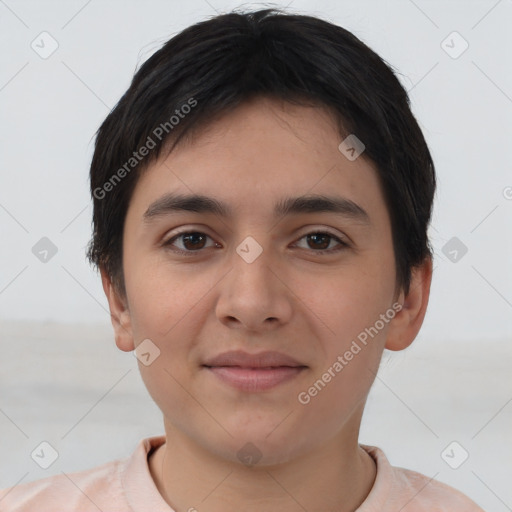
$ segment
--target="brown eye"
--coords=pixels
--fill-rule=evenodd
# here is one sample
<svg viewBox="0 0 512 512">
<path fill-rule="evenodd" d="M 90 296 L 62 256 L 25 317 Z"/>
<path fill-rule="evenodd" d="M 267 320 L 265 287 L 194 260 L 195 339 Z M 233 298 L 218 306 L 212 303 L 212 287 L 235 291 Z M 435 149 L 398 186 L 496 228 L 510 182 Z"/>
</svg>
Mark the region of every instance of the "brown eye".
<svg viewBox="0 0 512 512">
<path fill-rule="evenodd" d="M 314 249 L 318 249 L 323 250 L 327 249 L 329 245 L 332 238 L 330 235 L 320 233 L 311 234 L 307 235 L 308 243 L 312 243 Z"/>
<path fill-rule="evenodd" d="M 184 247 L 188 250 L 195 250 L 203 248 L 205 243 L 206 238 L 204 234 L 196 232 L 181 235 L 183 242 Z"/>
<path fill-rule="evenodd" d="M 333 234 L 326 232 L 312 232 L 303 236 L 300 240 L 306 239 L 307 247 L 300 247 L 318 254 L 333 253 L 348 247 L 348 244 Z M 335 242 L 334 248 L 330 243 Z"/>
<path fill-rule="evenodd" d="M 176 235 L 167 241 L 163 243 L 164 246 L 169 247 L 173 250 L 179 253 L 191 253 L 200 251 L 201 249 L 208 248 L 205 244 L 210 237 L 204 233 L 200 232 L 183 232 Z"/>
</svg>

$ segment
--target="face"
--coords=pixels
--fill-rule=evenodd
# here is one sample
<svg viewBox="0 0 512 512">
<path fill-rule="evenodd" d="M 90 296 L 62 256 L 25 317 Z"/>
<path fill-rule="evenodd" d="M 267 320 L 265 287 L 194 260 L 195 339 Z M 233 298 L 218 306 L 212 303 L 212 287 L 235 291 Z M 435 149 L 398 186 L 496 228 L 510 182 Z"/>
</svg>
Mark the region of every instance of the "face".
<svg viewBox="0 0 512 512">
<path fill-rule="evenodd" d="M 151 340 L 147 366 L 139 361 L 142 378 L 164 416 L 165 422 L 211 452 L 235 462 L 243 450 L 257 450 L 262 464 L 286 461 L 344 436 L 349 428 L 357 431 L 361 412 L 385 346 L 404 313 L 392 305 L 405 302 L 395 295 L 395 265 L 390 221 L 374 165 L 362 155 L 351 162 L 338 148 L 341 141 L 332 118 L 325 111 L 258 99 L 230 113 L 147 169 L 138 182 L 128 210 L 124 230 L 123 257 L 127 308 L 119 312 L 118 347 L 129 351 L 145 340 Z M 223 204 L 225 212 L 213 211 L 209 202 L 191 203 L 171 201 L 169 195 L 202 195 Z M 339 202 L 337 212 L 320 202 L 293 202 L 291 198 L 325 197 Z M 229 351 L 243 351 L 247 357 L 241 362 L 237 359 L 212 360 Z M 251 357 L 269 351 L 280 353 L 267 359 Z M 292 205 L 287 212 L 277 206 Z M 160 352 L 154 360 L 155 345 Z"/>
</svg>

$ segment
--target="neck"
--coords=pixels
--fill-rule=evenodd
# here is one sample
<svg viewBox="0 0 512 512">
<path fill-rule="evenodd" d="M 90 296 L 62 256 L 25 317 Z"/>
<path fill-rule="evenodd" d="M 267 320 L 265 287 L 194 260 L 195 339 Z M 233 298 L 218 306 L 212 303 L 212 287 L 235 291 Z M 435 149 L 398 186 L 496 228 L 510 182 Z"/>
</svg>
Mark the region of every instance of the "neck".
<svg viewBox="0 0 512 512">
<path fill-rule="evenodd" d="M 375 462 L 357 443 L 358 432 L 352 433 L 340 432 L 340 435 L 309 453 L 285 463 L 263 466 L 246 466 L 215 455 L 199 446 L 177 429 L 166 423 L 166 443 L 157 449 L 150 457 L 149 464 L 151 474 L 162 497 L 176 512 L 200 510 L 206 509 L 210 512 L 232 512 L 242 510 L 249 512 L 278 509 L 282 512 L 318 512 L 328 510 L 340 512 L 354 512 L 366 498 L 372 488 L 376 474 Z"/>
</svg>

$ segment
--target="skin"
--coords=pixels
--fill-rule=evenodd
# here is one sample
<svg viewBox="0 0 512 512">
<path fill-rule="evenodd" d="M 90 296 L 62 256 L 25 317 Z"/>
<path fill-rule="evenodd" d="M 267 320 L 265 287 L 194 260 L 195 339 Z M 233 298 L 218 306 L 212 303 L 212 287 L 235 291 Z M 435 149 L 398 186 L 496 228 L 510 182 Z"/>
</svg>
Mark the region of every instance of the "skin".
<svg viewBox="0 0 512 512">
<path fill-rule="evenodd" d="M 130 352 L 147 337 L 160 348 L 160 356 L 148 367 L 139 362 L 142 378 L 164 417 L 166 443 L 149 456 L 149 470 L 161 495 L 178 512 L 194 508 L 211 512 L 276 510 L 353 512 L 368 496 L 377 473 L 373 459 L 358 445 L 361 416 L 384 349 L 401 350 L 410 345 L 421 327 L 428 301 L 432 271 L 430 258 L 414 270 L 409 295 L 397 291 L 390 220 L 374 164 L 363 155 L 351 162 L 337 149 L 341 141 L 333 119 L 326 110 L 259 98 L 237 108 L 150 166 L 139 179 L 129 206 L 124 229 L 123 256 L 126 297 L 118 293 L 104 270 L 101 278 L 109 303 L 118 348 Z M 243 392 L 228 386 L 201 366 L 205 359 L 234 348 L 254 352 L 276 350 L 292 356 L 308 367 L 292 380 L 264 392 Z M 353 201 L 369 213 L 369 225 L 328 212 L 299 214 L 275 219 L 272 215 L 274 205 L 281 197 L 311 194 L 340 195 Z M 211 213 L 179 212 L 144 222 L 143 215 L 151 203 L 167 192 L 199 193 L 224 201 L 234 209 L 233 218 L 222 218 Z M 349 348 L 353 340 L 397 302 L 404 307 L 306 406 L 296 400 L 299 393 L 308 389 Z M 161 243 L 174 237 L 177 229 L 209 235 L 191 256 L 177 254 Z M 327 231 L 350 244 L 340 251 L 318 256 L 319 245 L 304 235 Z M 248 264 L 235 250 L 248 235 L 254 238 L 264 250 L 254 262 Z M 262 456 L 256 464 L 248 467 L 238 459 L 237 452 L 250 441 Z M 173 246 L 191 252 L 196 246 L 178 237 Z M 335 239 L 327 239 L 329 249 L 339 247 Z"/>
</svg>

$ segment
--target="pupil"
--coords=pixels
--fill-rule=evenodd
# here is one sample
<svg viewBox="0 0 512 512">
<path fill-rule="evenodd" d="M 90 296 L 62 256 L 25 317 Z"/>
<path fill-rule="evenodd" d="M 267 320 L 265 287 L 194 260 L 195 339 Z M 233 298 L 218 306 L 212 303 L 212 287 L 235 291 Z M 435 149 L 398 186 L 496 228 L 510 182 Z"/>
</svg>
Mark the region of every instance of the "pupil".
<svg viewBox="0 0 512 512">
<path fill-rule="evenodd" d="M 329 245 L 329 240 L 330 236 L 326 234 L 315 234 L 311 235 L 307 236 L 314 241 L 316 244 L 322 237 L 324 240 L 324 242 L 321 247 L 318 245 L 316 245 L 316 248 L 322 249 L 326 249 Z"/>
<path fill-rule="evenodd" d="M 198 241 L 197 239 L 203 238 L 203 244 L 204 242 L 204 237 L 199 233 L 193 233 L 185 235 L 184 236 L 184 244 L 187 249 L 191 249 L 198 248 L 197 245 Z M 190 245 L 189 243 L 192 239 L 192 247 L 188 246 Z M 201 243 L 200 241 L 199 244 Z"/>
</svg>

